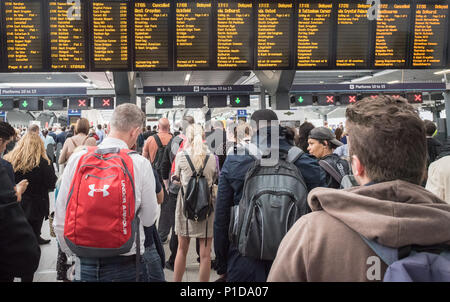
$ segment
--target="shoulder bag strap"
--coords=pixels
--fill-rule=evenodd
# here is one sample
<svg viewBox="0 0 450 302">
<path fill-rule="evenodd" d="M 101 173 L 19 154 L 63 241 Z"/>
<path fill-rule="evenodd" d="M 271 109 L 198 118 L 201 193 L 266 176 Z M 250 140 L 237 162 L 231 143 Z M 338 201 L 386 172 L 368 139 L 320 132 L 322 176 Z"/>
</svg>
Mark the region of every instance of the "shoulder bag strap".
<svg viewBox="0 0 450 302">
<path fill-rule="evenodd" d="M 287 161 L 291 163 L 295 163 L 300 157 L 304 152 L 300 148 L 293 146 L 288 152 Z"/>
<path fill-rule="evenodd" d="M 398 250 L 396 249 L 390 248 L 383 246 L 372 240 L 370 240 L 360 234 L 359 234 L 362 239 L 372 250 L 375 254 L 381 258 L 383 262 L 385 262 L 388 266 L 398 260 Z"/>
<path fill-rule="evenodd" d="M 327 162 L 324 160 L 319 160 L 319 165 L 329 174 L 340 184 L 342 180 L 342 176 Z"/>
</svg>

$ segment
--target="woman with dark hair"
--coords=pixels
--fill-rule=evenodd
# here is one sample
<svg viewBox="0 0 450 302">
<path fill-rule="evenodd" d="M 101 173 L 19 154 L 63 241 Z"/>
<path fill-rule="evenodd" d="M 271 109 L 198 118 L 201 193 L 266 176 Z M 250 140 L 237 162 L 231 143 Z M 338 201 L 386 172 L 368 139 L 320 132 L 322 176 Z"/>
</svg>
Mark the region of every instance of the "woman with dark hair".
<svg viewBox="0 0 450 302">
<path fill-rule="evenodd" d="M 84 118 L 80 118 L 77 122 L 75 129 L 75 136 L 68 138 L 65 142 L 59 158 L 59 164 L 66 164 L 75 149 L 80 146 L 97 146 L 95 138 L 89 137 L 89 132 L 90 128 L 89 121 Z"/>
<path fill-rule="evenodd" d="M 313 124 L 305 121 L 299 128 L 299 133 L 298 138 L 296 142 L 296 145 L 300 148 L 306 153 L 309 153 L 308 146 L 308 140 L 311 130 L 315 128 Z"/>
<path fill-rule="evenodd" d="M 339 127 L 337 129 L 336 127 L 335 133 L 334 131 L 335 136 L 338 141 L 341 141 L 343 134 L 343 129 Z"/>
</svg>

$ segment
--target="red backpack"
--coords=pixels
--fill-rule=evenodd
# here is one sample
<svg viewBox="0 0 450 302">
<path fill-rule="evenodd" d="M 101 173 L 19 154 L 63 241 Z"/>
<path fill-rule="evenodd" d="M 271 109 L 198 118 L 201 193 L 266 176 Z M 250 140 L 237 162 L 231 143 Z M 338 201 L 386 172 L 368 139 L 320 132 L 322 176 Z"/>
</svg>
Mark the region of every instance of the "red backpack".
<svg viewBox="0 0 450 302">
<path fill-rule="evenodd" d="M 66 210 L 64 233 L 65 240 L 71 251 L 80 257 L 93 257 L 98 258 L 116 256 L 129 252 L 136 237 L 136 246 L 139 252 L 139 220 L 135 212 L 135 195 L 133 165 L 130 155 L 133 151 L 116 148 L 106 149 L 99 149 L 95 147 L 89 147 L 87 153 L 80 158 L 70 188 Z"/>
</svg>

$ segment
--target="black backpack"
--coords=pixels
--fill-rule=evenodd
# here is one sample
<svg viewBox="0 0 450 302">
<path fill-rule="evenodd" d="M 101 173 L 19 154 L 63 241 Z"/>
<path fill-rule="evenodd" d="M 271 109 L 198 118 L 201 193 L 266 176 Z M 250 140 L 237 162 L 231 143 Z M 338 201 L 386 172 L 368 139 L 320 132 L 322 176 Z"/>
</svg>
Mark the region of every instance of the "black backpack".
<svg viewBox="0 0 450 302">
<path fill-rule="evenodd" d="M 156 153 L 155 158 L 152 164 L 153 164 L 153 166 L 157 171 L 160 176 L 161 174 L 161 166 L 165 150 L 166 146 L 167 145 L 163 145 L 158 135 L 156 134 L 152 136 L 155 140 L 157 144 L 158 148 Z"/>
<path fill-rule="evenodd" d="M 261 260 L 274 260 L 282 239 L 295 222 L 303 215 L 308 213 L 307 197 L 308 191 L 303 177 L 294 163 L 303 154 L 302 150 L 296 147 L 292 147 L 287 154 L 280 151 L 280 158 L 274 166 L 261 166 L 261 160 L 257 159 L 252 168 L 246 173 L 242 197 L 238 205 L 233 207 L 231 211 L 230 227 L 229 231 L 230 241 L 236 245 L 241 255 Z"/>
<path fill-rule="evenodd" d="M 326 171 L 331 177 L 331 181 L 328 185 L 335 186 L 335 188 L 340 188 L 342 185 L 342 181 L 344 177 L 351 174 L 350 170 L 350 165 L 348 161 L 339 157 L 338 155 L 334 154 L 328 156 L 318 162 L 322 169 Z"/>
<path fill-rule="evenodd" d="M 209 187 L 207 179 L 204 177 L 203 172 L 209 159 L 210 154 L 206 156 L 203 167 L 197 174 L 197 172 L 188 154 L 185 151 L 184 153 L 193 173 L 188 183 L 187 188 L 185 193 L 182 185 L 181 190 L 184 201 L 183 213 L 187 219 L 197 221 L 195 222 L 203 221 L 208 219 L 213 210 L 211 195 L 212 188 Z M 186 227 L 188 224 L 186 219 L 186 221 Z"/>
</svg>

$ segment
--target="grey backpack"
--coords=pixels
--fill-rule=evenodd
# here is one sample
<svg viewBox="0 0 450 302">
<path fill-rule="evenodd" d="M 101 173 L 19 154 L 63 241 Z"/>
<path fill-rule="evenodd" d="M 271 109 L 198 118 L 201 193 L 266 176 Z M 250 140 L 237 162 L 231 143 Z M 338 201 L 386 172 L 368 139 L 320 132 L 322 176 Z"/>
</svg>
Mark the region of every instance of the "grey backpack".
<svg viewBox="0 0 450 302">
<path fill-rule="evenodd" d="M 231 242 L 238 246 L 239 252 L 244 256 L 262 260 L 274 260 L 281 241 L 293 224 L 303 215 L 309 212 L 309 208 L 307 204 L 307 188 L 303 178 L 295 163 L 304 151 L 296 147 L 292 147 L 288 154 L 280 152 L 280 159 L 274 166 L 261 166 L 261 160 L 257 159 L 251 169 L 247 172 L 244 184 L 242 197 L 239 204 L 232 209 L 229 234 Z"/>
</svg>

